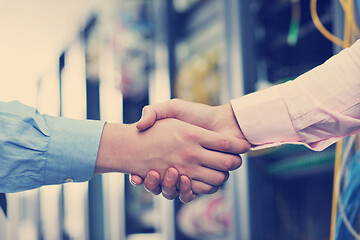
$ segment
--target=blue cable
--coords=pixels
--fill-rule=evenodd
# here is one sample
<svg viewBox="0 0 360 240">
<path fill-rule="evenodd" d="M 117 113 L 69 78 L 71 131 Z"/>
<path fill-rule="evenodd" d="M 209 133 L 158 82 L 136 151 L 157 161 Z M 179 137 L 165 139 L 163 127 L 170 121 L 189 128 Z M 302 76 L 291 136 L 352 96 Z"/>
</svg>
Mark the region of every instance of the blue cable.
<svg viewBox="0 0 360 240">
<path fill-rule="evenodd" d="M 344 211 L 349 221 L 352 226 L 357 232 L 359 231 L 358 227 L 359 223 L 358 221 L 358 217 L 360 213 L 360 151 L 355 154 L 348 164 L 347 169 L 347 173 L 343 180 L 344 184 L 342 187 L 340 199 L 344 207 Z M 354 238 L 345 225 L 341 214 L 337 214 L 336 226 L 335 239 L 341 240 L 352 239 Z"/>
</svg>

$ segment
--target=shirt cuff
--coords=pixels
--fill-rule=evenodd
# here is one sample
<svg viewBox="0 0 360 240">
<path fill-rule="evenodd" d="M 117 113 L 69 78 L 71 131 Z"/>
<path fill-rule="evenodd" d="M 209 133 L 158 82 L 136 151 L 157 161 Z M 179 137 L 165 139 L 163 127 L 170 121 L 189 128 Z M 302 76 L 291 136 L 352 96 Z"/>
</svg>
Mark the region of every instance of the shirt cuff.
<svg viewBox="0 0 360 240">
<path fill-rule="evenodd" d="M 294 129 L 285 104 L 280 94 L 279 89 L 280 86 L 275 86 L 264 90 L 247 95 L 230 101 L 235 115 L 243 134 L 252 145 L 253 150 L 280 145 L 284 143 L 297 142 L 301 140 Z"/>
<path fill-rule="evenodd" d="M 105 123 L 100 121 L 86 120 L 81 120 L 62 118 L 56 118 L 48 116 L 47 120 L 52 128 L 51 137 L 48 148 L 44 185 L 59 184 L 66 182 L 81 182 L 88 181 L 93 176 L 102 132 Z"/>
</svg>

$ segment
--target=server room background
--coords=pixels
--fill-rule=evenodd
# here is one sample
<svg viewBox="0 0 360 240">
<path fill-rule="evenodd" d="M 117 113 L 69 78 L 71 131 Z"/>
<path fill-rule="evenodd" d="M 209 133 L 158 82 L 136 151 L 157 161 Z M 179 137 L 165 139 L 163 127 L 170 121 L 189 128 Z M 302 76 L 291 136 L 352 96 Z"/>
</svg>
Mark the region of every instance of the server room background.
<svg viewBox="0 0 360 240">
<path fill-rule="evenodd" d="M 40 112 L 55 116 L 132 123 L 139 121 L 143 106 L 176 98 L 208 104 L 214 106 L 226 103 L 231 99 L 293 79 L 320 64 L 358 39 L 360 32 L 358 28 L 360 1 L 347 0 L 248 0 L 55 0 L 0 0 L 0 101 L 16 100 L 37 108 Z M 68 183 L 7 195 L 8 215 L 7 219 L 0 211 L 0 240 L 101 239 L 148 240 L 253 240 L 290 240 L 360 239 L 358 165 L 360 157 L 357 153 L 359 142 L 356 136 L 351 136 L 321 152 L 315 152 L 300 146 L 289 145 L 258 151 L 251 151 L 243 156 L 243 167 L 231 173 L 230 180 L 215 194 L 201 196 L 186 205 L 177 200 L 170 201 L 151 194 L 142 187 L 135 187 L 130 184 L 126 175 L 113 173 L 96 176 L 86 183 Z"/>
</svg>

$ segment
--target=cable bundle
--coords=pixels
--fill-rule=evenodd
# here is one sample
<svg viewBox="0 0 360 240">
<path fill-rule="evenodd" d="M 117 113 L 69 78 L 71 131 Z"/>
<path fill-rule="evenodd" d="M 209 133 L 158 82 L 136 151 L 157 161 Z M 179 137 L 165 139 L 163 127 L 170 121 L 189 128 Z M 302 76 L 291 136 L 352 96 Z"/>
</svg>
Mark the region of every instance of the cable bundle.
<svg viewBox="0 0 360 240">
<path fill-rule="evenodd" d="M 355 137 L 352 136 L 347 145 L 348 152 L 342 155 L 342 141 L 337 142 L 334 169 L 334 175 L 333 198 L 331 218 L 330 240 L 339 239 L 351 239 L 355 238 L 360 240 L 360 236 L 353 227 L 355 222 L 359 225 L 356 229 L 360 229 L 360 218 L 357 222 L 360 211 L 360 177 L 358 177 L 360 173 L 360 153 L 356 154 L 350 162 L 348 166 L 344 184 L 342 188 L 343 194 L 340 194 L 340 182 L 346 161 L 347 157 L 343 156 L 349 153 L 353 143 L 350 146 L 350 141 L 355 142 Z M 350 47 L 356 40 L 360 38 L 360 31 L 356 22 L 354 4 L 354 0 L 339 0 L 340 3 L 344 12 L 344 25 L 343 40 L 331 33 L 324 27 L 319 18 L 316 8 L 317 0 L 311 0 L 310 5 L 311 16 L 314 24 L 319 31 L 327 38 L 334 43 L 344 48 Z M 360 0 L 358 0 L 358 8 L 360 5 Z M 340 215 L 336 215 L 339 210 Z"/>
<path fill-rule="evenodd" d="M 356 22 L 354 11 L 354 0 L 339 0 L 342 7 L 344 11 L 344 38 L 343 40 L 339 38 L 331 33 L 324 27 L 319 18 L 316 8 L 317 0 L 311 0 L 310 7 L 312 20 L 319 31 L 327 38 L 334 43 L 344 48 L 351 46 L 356 40 L 356 38 L 360 38 L 360 32 Z"/>
<path fill-rule="evenodd" d="M 336 226 L 332 226 L 331 239 L 337 239 L 341 240 L 346 239 L 360 239 L 359 230 L 360 225 L 360 220 L 359 216 L 360 212 L 360 166 L 360 151 L 355 154 L 350 160 L 347 160 L 353 148 L 356 136 L 351 136 L 346 144 L 346 148 L 343 152 L 341 159 L 341 166 L 338 166 L 335 170 L 339 173 L 334 175 L 337 177 L 334 180 L 334 193 L 335 197 L 333 203 L 336 203 L 338 207 L 337 210 L 338 212 L 336 220 Z M 335 183 L 337 183 L 337 187 L 335 187 Z"/>
</svg>

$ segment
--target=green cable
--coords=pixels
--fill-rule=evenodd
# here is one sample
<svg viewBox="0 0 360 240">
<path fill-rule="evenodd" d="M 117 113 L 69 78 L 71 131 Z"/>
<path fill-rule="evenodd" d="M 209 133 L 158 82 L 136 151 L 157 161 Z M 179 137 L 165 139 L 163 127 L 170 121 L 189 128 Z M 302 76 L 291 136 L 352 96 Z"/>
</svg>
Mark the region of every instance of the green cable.
<svg viewBox="0 0 360 240">
<path fill-rule="evenodd" d="M 292 0 L 292 13 L 290 26 L 287 38 L 287 41 L 288 45 L 293 46 L 297 44 L 299 34 L 300 22 L 300 14 L 301 8 L 299 0 Z"/>
</svg>

